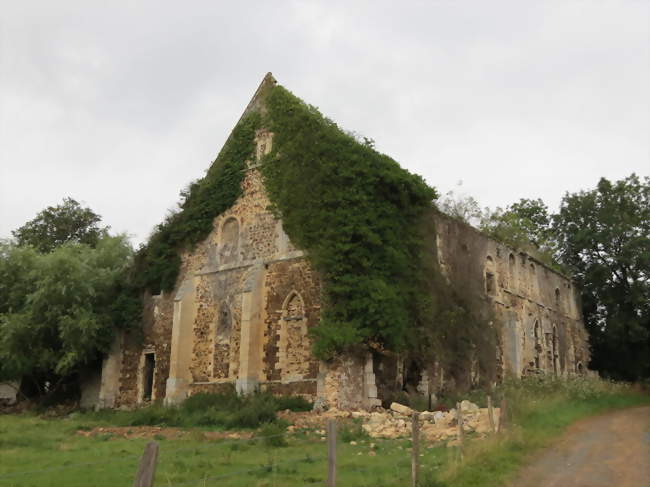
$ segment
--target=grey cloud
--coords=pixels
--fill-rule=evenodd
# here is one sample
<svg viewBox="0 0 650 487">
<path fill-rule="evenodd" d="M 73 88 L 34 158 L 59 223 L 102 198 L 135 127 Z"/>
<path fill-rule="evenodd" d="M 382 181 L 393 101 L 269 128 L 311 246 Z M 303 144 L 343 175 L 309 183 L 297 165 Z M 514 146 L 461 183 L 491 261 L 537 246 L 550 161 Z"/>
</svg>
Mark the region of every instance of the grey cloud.
<svg viewBox="0 0 650 487">
<path fill-rule="evenodd" d="M 145 1 L 104 7 L 86 2 L 3 2 L 0 20 L 0 238 L 44 208 L 70 195 L 93 207 L 115 230 L 129 232 L 140 242 L 177 199 L 179 190 L 206 170 L 264 74 L 272 70 L 280 82 L 344 127 L 374 138 L 381 149 L 444 192 L 463 179 L 463 191 L 474 195 L 483 205 L 504 206 L 521 197 L 541 197 L 556 206 L 564 192 L 593 186 L 599 177 L 621 178 L 633 171 L 648 175 L 650 118 L 649 4 L 642 2 L 352 2 L 157 2 Z"/>
</svg>

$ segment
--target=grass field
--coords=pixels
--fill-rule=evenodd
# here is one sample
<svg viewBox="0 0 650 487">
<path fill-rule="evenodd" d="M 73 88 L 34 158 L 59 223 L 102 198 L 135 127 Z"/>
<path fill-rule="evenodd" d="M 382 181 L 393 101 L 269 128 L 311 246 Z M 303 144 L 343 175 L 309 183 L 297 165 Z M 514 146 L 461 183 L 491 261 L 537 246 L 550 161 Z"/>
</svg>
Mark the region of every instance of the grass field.
<svg viewBox="0 0 650 487">
<path fill-rule="evenodd" d="M 0 415 L 0 486 L 130 486 L 147 439 L 126 439 L 108 434 L 86 437 L 77 434 L 78 430 L 108 424 L 80 416 L 73 419 L 44 419 L 31 415 Z M 192 485 L 265 486 L 291 486 L 322 485 L 326 476 L 327 464 L 327 444 L 314 430 L 287 435 L 286 446 L 274 446 L 271 439 L 230 440 L 208 441 L 201 436 L 203 429 L 192 429 L 186 437 L 173 439 L 156 438 L 161 446 L 155 485 L 162 486 Z M 373 440 L 358 438 L 356 446 L 340 440 L 337 448 L 339 485 L 378 486 L 400 486 L 407 484 L 410 473 L 410 440 Z M 422 459 L 428 469 L 441 468 L 450 452 L 443 446 L 422 450 Z"/>
<path fill-rule="evenodd" d="M 594 380 L 568 381 L 532 380 L 504 385 L 496 394 L 506 394 L 512 412 L 510 430 L 499 437 L 469 441 L 465 450 L 465 461 L 458 463 L 456 448 L 426 445 L 421 448 L 422 487 L 499 487 L 532 453 L 545 446 L 569 424 L 577 419 L 611 409 L 650 403 L 650 397 L 627 387 Z M 115 434 L 103 433 L 87 436 L 80 434 L 93 428 L 136 423 L 155 423 L 160 414 L 169 421 L 187 422 L 178 416 L 147 412 L 74 413 L 65 417 L 48 419 L 34 414 L 0 415 L 0 486 L 127 486 L 131 484 L 144 446 L 150 438 L 124 438 Z M 284 431 L 282 426 L 264 427 L 257 438 L 208 440 L 203 433 L 223 429 L 221 417 L 217 425 L 196 427 L 184 426 L 185 435 L 174 438 L 154 437 L 161 444 L 156 481 L 156 486 L 298 486 L 323 485 L 327 467 L 327 445 L 317 430 L 303 430 L 265 440 L 262 436 Z M 371 440 L 350 430 L 340 431 L 337 453 L 339 486 L 410 486 L 410 441 L 406 439 L 390 440 Z"/>
</svg>

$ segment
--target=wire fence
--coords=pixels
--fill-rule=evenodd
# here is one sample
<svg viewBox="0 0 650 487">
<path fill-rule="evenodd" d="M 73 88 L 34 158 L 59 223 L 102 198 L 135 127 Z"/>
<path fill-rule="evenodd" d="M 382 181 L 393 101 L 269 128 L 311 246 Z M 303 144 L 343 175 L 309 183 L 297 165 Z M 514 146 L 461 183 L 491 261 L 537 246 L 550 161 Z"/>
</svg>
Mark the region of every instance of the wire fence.
<svg viewBox="0 0 650 487">
<path fill-rule="evenodd" d="M 159 442 L 149 442 L 143 454 L 131 454 L 114 458 L 12 472 L 0 475 L 0 485 L 5 485 L 4 481 L 14 481 L 18 479 L 31 478 L 68 470 L 83 469 L 85 475 L 89 476 L 91 472 L 119 464 L 139 461 L 137 472 L 124 470 L 124 474 L 134 480 L 133 487 L 152 487 L 155 479 L 158 464 L 166 464 L 178 462 L 190 453 L 205 460 L 200 477 L 189 480 L 172 481 L 168 474 L 166 479 L 159 475 L 159 484 L 174 487 L 184 487 L 217 485 L 224 485 L 223 480 L 237 477 L 261 474 L 277 475 L 281 467 L 285 467 L 318 463 L 321 476 L 310 480 L 306 485 L 323 485 L 323 479 L 327 487 L 337 487 L 337 474 L 362 473 L 366 474 L 375 471 L 385 472 L 390 465 L 400 477 L 410 478 L 412 487 L 418 486 L 420 456 L 419 451 L 419 420 L 417 412 L 412 418 L 412 432 L 409 446 L 397 459 L 391 461 L 388 457 L 374 454 L 377 459 L 377 465 L 360 466 L 353 463 L 350 456 L 337 464 L 337 444 L 344 445 L 337 438 L 337 425 L 335 420 L 329 420 L 325 439 L 325 444 L 316 448 L 323 455 L 310 456 L 315 444 L 322 443 L 322 437 L 315 441 L 306 435 L 302 437 L 304 443 L 300 442 L 300 435 L 286 431 L 277 434 L 236 438 L 224 438 L 217 441 L 208 441 L 205 445 L 182 446 L 170 449 L 161 448 Z M 214 460 L 214 453 L 231 446 L 231 452 L 243 449 L 239 445 L 245 444 L 251 446 L 261 441 L 270 446 L 269 450 L 277 453 L 265 463 L 254 465 L 248 465 L 229 471 L 223 471 L 227 465 L 221 464 L 216 468 L 209 460 Z M 296 457 L 277 460 L 276 456 L 280 448 L 273 448 L 274 440 L 291 438 L 294 448 L 302 449 Z M 462 459 L 463 445 L 463 424 L 460 406 L 457 404 L 459 413 L 458 430 L 459 447 L 457 455 Z M 362 480 L 362 485 L 372 485 L 367 478 Z M 494 423 L 491 417 L 492 431 L 495 432 Z M 506 406 L 505 402 L 500 405 L 505 410 Z M 490 417 L 493 410 L 490 406 Z M 343 482 L 340 485 L 351 485 Z M 160 451 L 162 459 L 158 457 Z"/>
</svg>

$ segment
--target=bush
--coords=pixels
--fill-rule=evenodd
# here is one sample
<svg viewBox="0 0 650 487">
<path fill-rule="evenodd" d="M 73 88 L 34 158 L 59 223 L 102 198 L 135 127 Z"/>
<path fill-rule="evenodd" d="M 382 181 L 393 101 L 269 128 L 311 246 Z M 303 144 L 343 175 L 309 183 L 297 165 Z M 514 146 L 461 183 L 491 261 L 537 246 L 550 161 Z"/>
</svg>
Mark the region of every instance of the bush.
<svg viewBox="0 0 650 487">
<path fill-rule="evenodd" d="M 148 426 L 209 427 L 235 429 L 242 428 L 255 428 L 272 423 L 278 423 L 276 412 L 280 410 L 306 411 L 312 408 L 311 403 L 303 398 L 287 396 L 276 397 L 268 393 L 259 393 L 246 396 L 238 396 L 234 388 L 228 392 L 217 394 L 200 393 L 189 397 L 179 407 L 165 407 L 158 403 L 132 411 L 111 411 L 107 410 L 86 413 L 81 417 L 98 421 L 125 426 Z"/>
<path fill-rule="evenodd" d="M 209 409 L 214 408 L 230 411 L 238 409 L 242 402 L 240 398 L 233 387 L 232 390 L 225 393 L 217 394 L 200 393 L 190 396 L 182 403 L 181 408 L 185 413 L 194 414 L 192 413 L 203 412 Z"/>
<path fill-rule="evenodd" d="M 310 411 L 313 407 L 313 403 L 300 396 L 275 396 L 274 399 L 276 406 L 277 411 L 284 410 L 288 409 L 292 411 L 298 412 L 303 411 Z"/>
<path fill-rule="evenodd" d="M 268 423 L 262 427 L 259 434 L 259 438 L 261 438 L 264 445 L 270 447 L 282 447 L 289 446 L 286 437 L 286 425 L 278 423 Z"/>
<path fill-rule="evenodd" d="M 177 408 L 163 406 L 158 404 L 155 404 L 148 407 L 135 410 L 126 417 L 124 422 L 126 426 L 153 426 L 157 425 L 164 426 L 179 426 L 181 423 L 181 416 Z"/>
<path fill-rule="evenodd" d="M 265 423 L 270 423 L 276 420 L 276 409 L 274 404 L 261 394 L 248 397 L 241 408 L 233 412 L 227 425 L 230 428 L 256 428 Z"/>
</svg>

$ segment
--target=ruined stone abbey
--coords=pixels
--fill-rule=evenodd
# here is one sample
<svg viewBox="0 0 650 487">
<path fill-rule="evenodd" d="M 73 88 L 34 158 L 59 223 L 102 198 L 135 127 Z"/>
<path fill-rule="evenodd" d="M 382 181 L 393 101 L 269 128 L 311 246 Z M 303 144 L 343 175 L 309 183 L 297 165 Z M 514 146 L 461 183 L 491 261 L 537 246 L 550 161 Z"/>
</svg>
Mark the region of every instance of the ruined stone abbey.
<svg viewBox="0 0 650 487">
<path fill-rule="evenodd" d="M 444 388 L 449 372 L 432 363 L 418 370 L 416 379 L 403 358 L 374 351 L 345 354 L 325 363 L 312 355 L 309 330 L 318 325 L 321 312 L 321 280 L 302 250 L 294 246 L 283 229 L 282 223 L 272 215 L 259 168 L 260 157 L 272 150 L 274 134 L 261 128 L 256 135 L 256 153 L 245 170 L 242 195 L 230 209 L 214 219 L 212 232 L 202 243 L 182 255 L 181 273 L 172 292 L 146 296 L 142 335 L 122 333 L 103 363 L 98 403 L 100 407 L 132 406 L 155 400 L 174 405 L 196 392 L 217 392 L 234 386 L 241 394 L 263 389 L 278 394 L 300 394 L 334 408 L 368 408 L 385 400 L 385 391 L 406 387 L 408 381 L 422 394 L 435 393 Z M 499 243 L 466 224 L 432 211 L 430 217 L 435 220 L 436 235 L 430 246 L 437 249 L 438 264 L 450 285 L 479 293 L 494 318 L 499 339 L 494 351 L 499 377 L 541 373 L 563 376 L 583 373 L 589 358 L 587 336 L 581 316 L 578 292 L 569 279 L 541 263 L 532 256 Z M 245 111 L 259 110 L 257 92 Z M 476 381 L 476 372 L 468 369 L 468 383 Z M 275 80 L 268 74 L 258 90 Z"/>
</svg>

